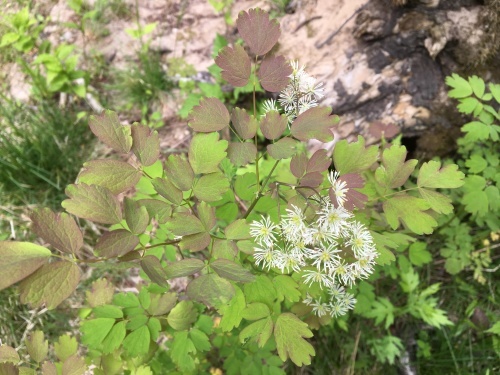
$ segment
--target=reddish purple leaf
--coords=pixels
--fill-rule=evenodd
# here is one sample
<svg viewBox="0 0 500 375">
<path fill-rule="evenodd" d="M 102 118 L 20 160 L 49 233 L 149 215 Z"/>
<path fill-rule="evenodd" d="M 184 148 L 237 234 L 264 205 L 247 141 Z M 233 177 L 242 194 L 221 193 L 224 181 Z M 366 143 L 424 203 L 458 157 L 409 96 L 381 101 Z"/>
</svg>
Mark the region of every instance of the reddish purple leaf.
<svg viewBox="0 0 500 375">
<path fill-rule="evenodd" d="M 201 101 L 199 105 L 193 108 L 188 125 L 194 130 L 198 132 L 212 132 L 221 130 L 229 125 L 230 117 L 228 110 L 220 100 L 216 98 L 206 98 Z"/>
<path fill-rule="evenodd" d="M 288 123 L 288 119 L 285 115 L 281 115 L 276 111 L 267 112 L 264 118 L 261 122 L 260 128 L 264 136 L 268 139 L 273 140 L 278 138 L 282 135 L 286 128 Z"/>
<path fill-rule="evenodd" d="M 243 139 L 249 139 L 254 137 L 256 133 L 258 125 L 257 121 L 254 117 L 249 115 L 245 110 L 237 107 L 235 107 L 231 114 L 231 121 L 234 129 L 239 136 Z"/>
<path fill-rule="evenodd" d="M 323 181 L 323 176 L 321 173 L 317 172 L 309 172 L 304 175 L 304 176 L 300 181 L 300 186 L 305 186 L 314 188 L 319 186 Z"/>
<path fill-rule="evenodd" d="M 290 168 L 292 173 L 296 178 L 300 178 L 304 175 L 308 161 L 306 154 L 302 152 L 302 153 L 297 154 L 291 159 Z"/>
<path fill-rule="evenodd" d="M 258 76 L 261 84 L 264 89 L 271 92 L 279 92 L 287 86 L 290 80 L 289 76 L 292 74 L 292 69 L 290 65 L 283 56 L 270 56 L 263 61 L 259 69 Z"/>
<path fill-rule="evenodd" d="M 234 48 L 227 46 L 223 48 L 215 59 L 215 63 L 222 69 L 222 78 L 234 86 L 239 87 L 245 86 L 248 82 L 251 72 L 251 65 L 250 58 L 241 45 L 235 45 Z"/>
<path fill-rule="evenodd" d="M 89 126 L 92 132 L 104 143 L 118 152 L 123 153 L 128 153 L 132 146 L 131 130 L 129 126 L 122 126 L 116 113 L 108 110 L 96 116 L 92 115 L 89 120 Z"/>
<path fill-rule="evenodd" d="M 257 55 L 263 55 L 270 51 L 279 39 L 281 32 L 278 20 L 269 20 L 269 14 L 261 9 L 255 8 L 248 11 L 241 11 L 236 22 L 239 33 L 248 46 L 250 47 L 251 51 Z"/>
<path fill-rule="evenodd" d="M 143 166 L 149 166 L 153 164 L 158 160 L 160 149 L 160 144 L 158 132 L 151 129 L 147 126 L 143 125 L 135 124 L 131 127 L 132 138 L 133 138 L 132 150 L 139 160 Z"/>
<path fill-rule="evenodd" d="M 98 255 L 106 258 L 110 258 L 122 256 L 131 251 L 139 244 L 139 238 L 125 229 L 118 229 L 108 232 L 104 233 L 99 239 L 94 249 L 94 250 Z"/>
<path fill-rule="evenodd" d="M 248 164 L 254 161 L 257 153 L 257 149 L 253 143 L 247 143 L 233 142 L 229 144 L 228 151 L 228 156 L 231 162 L 236 166 L 243 166 Z"/>
<path fill-rule="evenodd" d="M 322 149 L 319 149 L 313 154 L 307 164 L 307 172 L 320 172 L 320 173 L 328 169 L 331 164 L 331 161 L 327 154 L 326 150 Z"/>
<path fill-rule="evenodd" d="M 331 107 L 314 107 L 299 115 L 292 124 L 291 129 L 291 134 L 298 139 L 305 142 L 311 139 L 316 139 L 323 142 L 328 142 L 333 140 L 333 134 L 331 129 L 339 120 L 338 116 L 334 115 L 331 115 Z"/>
<path fill-rule="evenodd" d="M 339 185 L 344 185 L 343 189 L 344 193 L 344 199 L 343 206 L 347 209 L 351 211 L 356 207 L 363 208 L 368 198 L 366 195 L 361 193 L 353 189 L 359 189 L 364 187 L 365 182 L 361 175 L 356 173 L 351 173 L 340 176 L 337 181 Z M 330 198 L 335 207 L 338 207 L 338 201 L 334 191 L 330 187 L 329 192 Z"/>
<path fill-rule="evenodd" d="M 376 122 L 371 124 L 369 128 L 369 133 L 374 137 L 380 140 L 383 136 L 386 139 L 390 139 L 392 138 L 398 134 L 400 130 L 398 126 L 392 123 L 387 124 L 379 121 Z"/>
</svg>

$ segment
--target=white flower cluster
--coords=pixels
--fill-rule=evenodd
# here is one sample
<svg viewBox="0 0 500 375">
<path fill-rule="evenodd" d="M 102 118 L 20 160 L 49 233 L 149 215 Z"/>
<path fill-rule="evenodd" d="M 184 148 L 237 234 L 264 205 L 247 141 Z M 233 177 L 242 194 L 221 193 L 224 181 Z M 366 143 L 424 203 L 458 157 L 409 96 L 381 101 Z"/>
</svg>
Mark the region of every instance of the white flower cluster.
<svg viewBox="0 0 500 375">
<path fill-rule="evenodd" d="M 278 101 L 280 105 L 283 109 L 290 123 L 300 114 L 313 107 L 318 106 L 318 100 L 324 96 L 324 82 L 317 82 L 316 78 L 312 77 L 305 72 L 305 66 L 300 67 L 298 61 L 291 61 L 292 73 L 290 76 L 290 81 L 287 87 L 281 91 Z M 279 111 L 278 103 L 274 99 L 269 99 L 264 102 L 263 108 L 266 114 L 269 111 Z"/>
<path fill-rule="evenodd" d="M 357 279 L 367 278 L 373 271 L 377 253 L 370 232 L 360 223 L 353 219 L 353 214 L 345 209 L 340 203 L 337 207 L 328 202 L 323 207 L 315 216 L 311 223 L 307 222 L 303 212 L 296 206 L 286 210 L 286 215 L 282 217 L 279 225 L 273 223 L 269 217 L 264 217 L 259 221 L 253 221 L 250 233 L 258 246 L 254 250 L 254 257 L 256 264 L 268 269 L 278 269 L 282 272 L 288 273 L 294 271 L 302 274 L 304 283 L 308 285 L 318 283 L 321 289 L 325 288 L 331 297 L 329 301 L 322 302 L 309 296 L 303 302 L 313 307 L 313 311 L 319 316 L 329 314 L 333 317 L 345 314 L 349 310 L 353 308 L 356 301 L 354 297 L 345 291 L 343 286 L 351 287 Z"/>
</svg>

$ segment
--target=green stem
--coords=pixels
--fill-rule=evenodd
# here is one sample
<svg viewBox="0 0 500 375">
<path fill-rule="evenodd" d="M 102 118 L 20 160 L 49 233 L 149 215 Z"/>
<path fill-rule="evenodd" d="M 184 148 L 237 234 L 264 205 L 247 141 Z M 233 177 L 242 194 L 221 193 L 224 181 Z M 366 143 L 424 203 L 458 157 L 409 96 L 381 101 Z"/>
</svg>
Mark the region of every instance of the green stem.
<svg viewBox="0 0 500 375">
<path fill-rule="evenodd" d="M 266 179 L 262 185 L 259 189 L 257 195 L 254 199 L 244 215 L 243 218 L 246 219 L 258 202 L 263 195 L 262 193 L 263 191 L 266 187 L 272 175 L 280 160 L 277 160 L 273 166 L 270 172 L 266 178 Z"/>
</svg>

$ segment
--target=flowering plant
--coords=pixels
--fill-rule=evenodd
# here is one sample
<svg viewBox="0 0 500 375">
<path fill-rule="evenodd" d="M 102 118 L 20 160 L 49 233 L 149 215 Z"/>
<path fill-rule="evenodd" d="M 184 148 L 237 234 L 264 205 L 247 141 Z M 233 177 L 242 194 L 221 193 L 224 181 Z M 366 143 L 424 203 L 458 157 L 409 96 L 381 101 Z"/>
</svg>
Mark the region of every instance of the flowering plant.
<svg viewBox="0 0 500 375">
<path fill-rule="evenodd" d="M 235 107 L 231 113 L 217 98 L 205 98 L 193 110 L 188 124 L 194 133 L 187 155 L 172 155 L 160 162 L 159 134 L 140 124 L 123 126 L 111 110 L 91 118 L 90 128 L 101 141 L 129 160 L 95 160 L 85 163 L 76 183 L 65 189 L 69 198 L 61 203 L 67 213 L 38 210 L 32 214 L 33 230 L 43 241 L 43 245 L 23 242 L 0 242 L 0 289 L 20 281 L 21 300 L 35 307 L 54 308 L 71 295 L 81 280 L 80 264 L 139 267 L 145 283 L 138 294 L 116 293 L 105 279 L 94 283 L 82 315 L 82 339 L 95 363 L 142 364 L 163 346 L 170 347 L 166 354 L 180 371 L 190 374 L 203 364 L 198 357 L 215 345 L 247 352 L 226 362 L 234 369 L 243 366 L 239 360 L 266 348 L 266 357 L 258 365 L 280 372 L 283 361 L 289 359 L 299 366 L 310 363 L 315 351 L 308 339 L 314 330 L 351 310 L 356 302 L 356 281 L 370 277 L 377 265 L 390 264 L 395 258 L 391 250 L 412 242 L 412 235 L 430 234 L 437 225 L 435 216 L 452 212 L 450 199 L 434 189 L 459 187 L 464 177 L 455 165 L 441 166 L 440 162 L 428 161 L 415 173 L 416 160 L 406 160 L 407 150 L 399 143 L 367 146 L 362 136 L 355 142 L 337 140 L 332 156 L 322 149 L 309 156 L 302 144 L 312 139 L 327 143 L 333 140 L 332 129 L 339 120 L 329 107 L 319 105 L 324 89 L 295 62 L 288 63 L 285 58 L 271 53 L 281 34 L 280 24 L 259 8 L 241 12 L 235 24 L 249 51 L 237 44 L 223 48 L 215 60 L 224 79 L 234 86 L 254 85 L 253 111 Z M 75 217 L 111 226 L 92 247 L 91 255 L 81 251 L 84 235 Z M 278 101 L 267 101 L 264 115 L 258 118 L 255 90 L 258 83 L 269 92 L 278 93 Z M 186 278 L 187 288 L 173 289 L 171 279 Z M 121 193 L 135 187 L 133 198 L 118 199 Z M 220 139 L 223 129 L 231 129 L 232 139 Z M 238 349 L 226 334 L 243 344 Z M 276 348 L 279 358 L 269 353 Z M 159 336 L 169 336 L 165 343 Z M 258 141 L 265 138 L 267 146 Z M 400 233 L 393 232 L 403 225 Z"/>
</svg>

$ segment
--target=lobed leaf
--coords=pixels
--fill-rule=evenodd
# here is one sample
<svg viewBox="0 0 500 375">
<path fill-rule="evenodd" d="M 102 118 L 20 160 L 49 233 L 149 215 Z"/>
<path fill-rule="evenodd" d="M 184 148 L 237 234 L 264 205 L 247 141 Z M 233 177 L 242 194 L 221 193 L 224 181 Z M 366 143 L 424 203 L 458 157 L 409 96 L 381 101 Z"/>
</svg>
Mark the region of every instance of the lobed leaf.
<svg viewBox="0 0 500 375">
<path fill-rule="evenodd" d="M 108 258 L 120 257 L 135 249 L 139 242 L 139 237 L 124 229 L 118 229 L 104 233 L 98 240 L 93 251 L 99 256 Z"/>
<path fill-rule="evenodd" d="M 245 309 L 242 311 L 242 315 L 244 319 L 252 321 L 255 320 L 259 320 L 267 317 L 271 315 L 271 312 L 269 308 L 266 304 L 257 302 L 258 303 L 252 303 L 247 305 Z"/>
<path fill-rule="evenodd" d="M 235 107 L 231 114 L 231 122 L 237 134 L 243 139 L 249 139 L 254 137 L 256 133 L 258 125 L 257 121 L 254 117 L 250 115 L 243 109 Z"/>
<path fill-rule="evenodd" d="M 287 117 L 283 114 L 281 114 L 277 111 L 270 111 L 265 114 L 265 117 L 261 121 L 260 128 L 263 134 L 267 139 L 272 140 L 279 138 L 283 133 L 287 127 L 288 121 Z"/>
<path fill-rule="evenodd" d="M 116 113 L 108 110 L 97 116 L 91 115 L 89 121 L 89 125 L 92 132 L 104 143 L 118 152 L 123 153 L 128 153 L 132 146 L 132 139 L 130 127 L 122 126 Z"/>
<path fill-rule="evenodd" d="M 438 213 L 441 213 L 446 215 L 453 212 L 453 205 L 451 204 L 452 200 L 448 197 L 444 195 L 433 190 L 426 189 L 422 188 L 418 188 L 421 197 L 427 202 L 431 209 Z"/>
<path fill-rule="evenodd" d="M 19 355 L 15 349 L 5 344 L 0 346 L 0 363 L 10 363 L 17 364 L 20 360 L 20 359 Z"/>
<path fill-rule="evenodd" d="M 196 354 L 196 348 L 192 340 L 188 336 L 188 331 L 183 331 L 181 332 L 175 332 L 173 336 L 173 340 L 171 344 L 171 354 L 172 360 L 178 367 L 182 372 L 187 374 L 191 373 L 195 370 L 196 366 L 195 362 L 191 354 Z"/>
<path fill-rule="evenodd" d="M 218 276 L 216 273 L 203 275 L 194 279 L 188 284 L 186 292 L 188 297 L 198 302 L 204 303 L 209 306 L 218 307 L 222 304 L 225 304 L 233 298 L 235 292 L 232 284 L 227 280 Z"/>
<path fill-rule="evenodd" d="M 331 166 L 331 161 L 325 149 L 319 149 L 313 154 L 307 163 L 306 170 L 308 173 L 315 172 L 319 172 L 321 173 L 327 170 Z"/>
<path fill-rule="evenodd" d="M 290 158 L 296 153 L 297 149 L 297 141 L 289 137 L 285 137 L 274 143 L 267 146 L 267 150 L 270 156 L 277 160 L 286 159 Z"/>
<path fill-rule="evenodd" d="M 176 205 L 181 205 L 183 201 L 183 195 L 182 191 L 177 188 L 170 180 L 166 178 L 156 177 L 151 182 L 156 192 L 163 197 L 172 203 Z"/>
<path fill-rule="evenodd" d="M 70 199 L 63 200 L 62 206 L 70 213 L 78 217 L 105 224 L 118 224 L 122 219 L 122 214 L 119 202 L 109 189 L 100 186 L 92 185 L 83 184 L 71 184 L 66 189 L 66 194 Z"/>
<path fill-rule="evenodd" d="M 418 161 L 414 159 L 406 161 L 407 151 L 404 146 L 394 144 L 390 147 L 385 149 L 382 155 L 382 163 L 375 172 L 375 178 L 380 185 L 384 187 L 393 189 L 402 186 L 413 172 Z"/>
<path fill-rule="evenodd" d="M 234 328 L 239 326 L 242 319 L 242 314 L 244 309 L 246 305 L 245 301 L 245 297 L 243 293 L 240 288 L 234 286 L 235 290 L 235 294 L 233 298 L 226 304 L 219 307 L 219 311 L 222 316 L 219 326 L 223 332 L 230 332 Z"/>
<path fill-rule="evenodd" d="M 25 341 L 27 351 L 30 356 L 35 362 L 39 363 L 43 361 L 46 357 L 48 353 L 48 341 L 44 339 L 44 334 L 41 330 L 37 330 L 31 333 L 30 333 L 28 337 Z"/>
<path fill-rule="evenodd" d="M 241 343 L 245 343 L 250 338 L 257 342 L 258 346 L 262 348 L 267 342 L 272 335 L 274 326 L 273 321 L 271 317 L 268 317 L 257 321 L 249 325 L 242 330 L 239 335 L 239 339 Z"/>
<path fill-rule="evenodd" d="M 462 98 L 470 96 L 473 92 L 472 88 L 468 82 L 457 74 L 454 73 L 450 76 L 446 77 L 445 81 L 447 85 L 453 88 L 448 94 L 451 98 Z"/>
<path fill-rule="evenodd" d="M 75 354 L 65 360 L 62 366 L 62 375 L 84 375 L 87 369 L 84 358 L 80 357 Z"/>
<path fill-rule="evenodd" d="M 281 34 L 280 26 L 278 20 L 270 20 L 268 13 L 258 8 L 254 8 L 247 11 L 241 11 L 238 16 L 236 23 L 239 34 L 255 55 L 264 55 L 271 50 L 278 40 Z"/>
<path fill-rule="evenodd" d="M 196 310 L 192 301 L 183 300 L 178 303 L 170 312 L 167 318 L 168 324 L 174 329 L 178 331 L 182 331 L 188 329 L 191 324 L 195 322 L 198 314 Z"/>
<path fill-rule="evenodd" d="M 346 140 L 342 140 L 337 143 L 333 151 L 333 159 L 336 171 L 337 171 L 341 174 L 354 173 L 359 173 L 364 171 L 371 167 L 378 159 L 378 146 L 371 146 L 365 149 L 365 141 L 363 137 L 359 136 L 357 142 L 350 143 Z"/>
<path fill-rule="evenodd" d="M 65 213 L 54 213 L 48 208 L 41 208 L 35 210 L 30 217 L 33 223 L 32 230 L 39 236 L 57 249 L 70 254 L 76 254 L 83 245 L 83 235 L 77 224 L 73 218 Z"/>
<path fill-rule="evenodd" d="M 160 144 L 158 132 L 149 128 L 148 126 L 137 124 L 133 124 L 131 128 L 131 134 L 133 141 L 132 146 L 132 150 L 143 166 L 149 166 L 154 164 L 158 160 L 160 152 Z"/>
<path fill-rule="evenodd" d="M 383 203 L 383 209 L 388 223 L 394 230 L 398 228 L 400 221 L 406 225 L 410 230 L 419 235 L 432 233 L 433 228 L 437 226 L 436 220 L 426 212 L 431 207 L 425 200 L 405 194 L 401 194 L 392 197 Z"/>
<path fill-rule="evenodd" d="M 223 79 L 232 85 L 238 87 L 243 87 L 248 83 L 251 72 L 251 65 L 250 58 L 241 45 L 235 45 L 234 48 L 226 46 L 221 50 L 215 60 L 215 62 L 222 70 L 221 74 Z"/>
<path fill-rule="evenodd" d="M 53 254 L 46 248 L 32 243 L 24 242 L 0 241 L 0 290 L 4 289 L 9 286 L 25 278 L 34 272 L 47 262 L 48 258 Z"/>
<path fill-rule="evenodd" d="M 42 266 L 37 271 L 21 282 L 20 286 L 21 302 L 28 303 L 34 308 L 44 305 L 48 309 L 53 309 L 73 293 L 79 282 L 81 274 L 79 267 L 73 263 L 68 261 L 60 261 Z"/>
<path fill-rule="evenodd" d="M 98 279 L 91 284 L 91 289 L 86 291 L 86 299 L 88 304 L 92 307 L 108 304 L 112 301 L 114 293 L 114 286 L 106 279 Z"/>
<path fill-rule="evenodd" d="M 68 333 L 60 336 L 58 340 L 54 345 L 54 350 L 55 354 L 60 361 L 64 361 L 71 356 L 77 353 L 78 349 L 78 343 L 75 337 L 70 337 Z"/>
<path fill-rule="evenodd" d="M 204 174 L 195 184 L 193 188 L 193 193 L 195 197 L 202 201 L 208 202 L 212 202 L 220 200 L 224 194 L 230 187 L 229 181 L 225 175 L 219 172 Z"/>
<path fill-rule="evenodd" d="M 292 74 L 292 69 L 290 65 L 283 56 L 269 56 L 263 60 L 258 71 L 258 77 L 263 88 L 268 91 L 273 92 L 280 92 L 287 86 L 290 80 L 289 76 Z"/>
<path fill-rule="evenodd" d="M 295 154 L 292 158 L 290 164 L 290 169 L 292 173 L 295 177 L 299 179 L 305 174 L 308 162 L 308 159 L 306 154 L 302 152 Z"/>
<path fill-rule="evenodd" d="M 456 188 L 462 186 L 464 183 L 464 174 L 458 170 L 458 166 L 454 164 L 450 164 L 441 168 L 441 162 L 431 160 L 430 162 L 424 163 L 420 169 L 417 184 L 419 187 L 434 188 Z"/>
<path fill-rule="evenodd" d="M 311 338 L 313 334 L 309 329 L 306 323 L 302 321 L 293 314 L 291 313 L 283 313 L 277 318 L 274 329 L 274 333 L 279 357 L 285 362 L 289 357 L 296 366 L 309 365 L 311 362 L 311 357 L 315 355 L 315 351 L 312 345 L 303 338 Z"/>
<path fill-rule="evenodd" d="M 84 183 L 88 185 L 96 185 L 104 187 L 110 190 L 115 195 L 123 192 L 135 186 L 139 181 L 142 175 L 140 171 L 139 171 L 128 163 L 116 160 L 93 160 L 83 164 L 83 168 L 77 178 L 79 183 Z"/>
<path fill-rule="evenodd" d="M 332 128 L 339 122 L 339 117 L 331 114 L 332 111 L 330 107 L 320 106 L 308 109 L 297 117 L 292 124 L 291 129 L 291 135 L 296 138 L 304 142 L 306 142 L 312 139 L 316 139 L 322 142 L 329 142 L 333 140 L 333 135 Z"/>
<path fill-rule="evenodd" d="M 228 146 L 228 142 L 225 140 L 219 140 L 219 134 L 215 132 L 211 133 L 203 133 L 195 134 L 191 142 L 188 155 L 188 159 L 195 174 L 206 173 L 211 173 L 219 171 L 218 167 L 220 163 L 226 156 L 226 150 Z"/>
<path fill-rule="evenodd" d="M 229 125 L 230 117 L 228 110 L 220 100 L 216 98 L 206 98 L 201 100 L 199 105 L 193 108 L 188 125 L 195 131 L 206 133 L 215 132 L 223 129 Z"/>
<path fill-rule="evenodd" d="M 227 153 L 231 163 L 238 167 L 243 166 L 255 161 L 257 153 L 257 149 L 253 143 L 247 142 L 242 143 L 238 142 L 230 142 L 228 148 Z"/>
</svg>

